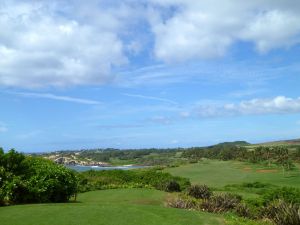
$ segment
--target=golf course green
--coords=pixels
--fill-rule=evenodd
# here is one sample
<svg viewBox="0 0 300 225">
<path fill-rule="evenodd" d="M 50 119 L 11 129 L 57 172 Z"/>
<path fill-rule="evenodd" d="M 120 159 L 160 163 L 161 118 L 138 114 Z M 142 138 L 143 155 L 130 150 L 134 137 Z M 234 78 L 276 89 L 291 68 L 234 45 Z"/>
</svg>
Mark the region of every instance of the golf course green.
<svg viewBox="0 0 300 225">
<path fill-rule="evenodd" d="M 211 214 L 207 213 L 170 208 L 165 207 L 163 202 L 168 194 L 160 191 L 148 189 L 114 189 L 112 190 L 94 191 L 78 195 L 78 202 L 74 203 L 46 204 L 37 204 L 21 205 L 5 207 L 0 208 L 0 224 L 3 225 L 188 225 L 217 225 L 225 224 L 224 218 L 220 215 Z"/>
<path fill-rule="evenodd" d="M 179 167 L 169 168 L 165 170 L 173 175 L 189 178 L 193 184 L 205 184 L 212 187 L 222 187 L 226 185 L 237 184 L 248 182 L 258 182 L 267 183 L 280 186 L 289 186 L 300 187 L 300 175 L 299 168 L 292 171 L 283 173 L 280 167 L 277 166 L 269 167 L 266 165 L 256 164 L 244 162 L 234 161 L 204 160 L 197 163 L 184 165 Z"/>
</svg>

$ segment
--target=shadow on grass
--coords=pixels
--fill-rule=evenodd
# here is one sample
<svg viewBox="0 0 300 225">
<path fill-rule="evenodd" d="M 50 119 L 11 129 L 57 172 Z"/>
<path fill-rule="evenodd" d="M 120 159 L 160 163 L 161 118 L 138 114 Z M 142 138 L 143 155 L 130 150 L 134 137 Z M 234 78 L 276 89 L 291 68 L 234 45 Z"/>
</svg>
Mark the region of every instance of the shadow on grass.
<svg viewBox="0 0 300 225">
<path fill-rule="evenodd" d="M 75 200 L 77 201 L 73 200 L 71 200 L 65 203 L 71 203 L 73 204 L 76 203 L 74 204 L 79 203 L 84 203 L 81 201 Z"/>
</svg>

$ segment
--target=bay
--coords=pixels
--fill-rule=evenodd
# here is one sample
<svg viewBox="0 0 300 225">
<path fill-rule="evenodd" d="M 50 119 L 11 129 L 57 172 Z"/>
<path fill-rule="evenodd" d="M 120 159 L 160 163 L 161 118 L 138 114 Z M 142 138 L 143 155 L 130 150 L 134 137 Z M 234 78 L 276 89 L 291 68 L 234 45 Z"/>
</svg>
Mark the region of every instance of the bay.
<svg viewBox="0 0 300 225">
<path fill-rule="evenodd" d="M 73 166 L 69 165 L 66 165 L 66 167 L 77 171 L 80 172 L 91 170 L 123 170 L 138 169 L 147 167 L 145 166 L 136 166 L 132 165 L 124 166 L 114 166 L 108 167 L 92 166 L 87 166 L 77 165 Z"/>
</svg>

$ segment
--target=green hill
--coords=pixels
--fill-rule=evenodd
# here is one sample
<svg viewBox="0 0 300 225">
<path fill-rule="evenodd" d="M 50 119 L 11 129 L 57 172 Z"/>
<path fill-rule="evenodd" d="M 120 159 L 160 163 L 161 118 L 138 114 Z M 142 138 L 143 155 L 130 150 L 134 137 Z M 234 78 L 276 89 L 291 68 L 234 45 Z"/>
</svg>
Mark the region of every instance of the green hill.
<svg viewBox="0 0 300 225">
<path fill-rule="evenodd" d="M 256 145 L 300 145 L 300 137 L 299 139 L 283 140 L 278 141 L 274 141 L 266 142 L 258 144 Z"/>
<path fill-rule="evenodd" d="M 245 141 L 235 141 L 231 142 L 224 142 L 214 145 L 215 146 L 244 146 L 251 145 L 251 144 Z"/>
</svg>

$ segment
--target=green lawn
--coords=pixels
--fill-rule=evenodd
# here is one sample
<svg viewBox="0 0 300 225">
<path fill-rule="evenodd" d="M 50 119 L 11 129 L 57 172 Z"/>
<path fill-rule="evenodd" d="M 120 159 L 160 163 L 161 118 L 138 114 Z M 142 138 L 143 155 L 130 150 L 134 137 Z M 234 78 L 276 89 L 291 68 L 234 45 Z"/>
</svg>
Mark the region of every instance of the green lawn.
<svg viewBox="0 0 300 225">
<path fill-rule="evenodd" d="M 78 203 L 18 205 L 0 208 L 0 225 L 188 225 L 220 225 L 227 224 L 231 225 L 250 224 L 255 224 L 255 222 L 242 223 L 239 219 L 236 223 L 234 219 L 230 219 L 227 214 L 225 217 L 221 215 L 164 207 L 164 200 L 169 194 L 164 192 L 148 189 L 115 189 L 109 190 L 88 192 L 78 195 Z M 300 175 L 299 170 L 296 170 L 288 176 L 284 177 L 279 167 L 269 168 L 258 165 L 240 162 L 226 161 L 205 160 L 199 163 L 186 165 L 178 167 L 165 169 L 169 172 L 174 175 L 190 178 L 193 183 L 206 184 L 217 189 L 222 192 L 224 186 L 230 184 L 240 184 L 244 182 L 253 182 L 258 181 L 283 186 L 300 186 Z M 242 190 L 233 190 L 234 192 L 242 194 L 248 197 L 257 197 L 253 193 Z"/>
<path fill-rule="evenodd" d="M 282 186 L 291 186 L 300 187 L 300 175 L 299 168 L 290 173 L 283 176 L 282 170 L 277 167 L 270 168 L 257 164 L 252 164 L 243 162 L 230 161 L 205 160 L 195 164 L 189 164 L 178 167 L 165 169 L 173 175 L 175 175 L 189 178 L 193 184 L 205 184 L 212 187 L 222 187 L 226 185 L 233 184 L 239 184 L 245 182 L 253 182 L 257 181 Z"/>
<path fill-rule="evenodd" d="M 219 215 L 171 208 L 167 208 L 163 206 L 163 201 L 167 194 L 156 190 L 140 189 L 117 189 L 113 190 L 97 191 L 80 194 L 78 198 L 79 203 L 49 204 L 43 204 L 21 205 L 5 207 L 0 207 L 0 224 L 3 225 L 202 225 L 214 225 L 225 224 L 223 217 Z"/>
</svg>

